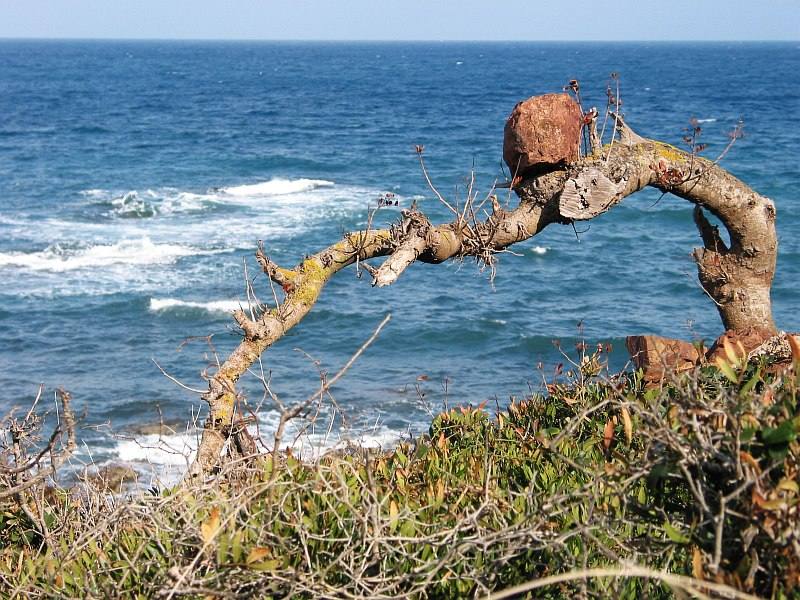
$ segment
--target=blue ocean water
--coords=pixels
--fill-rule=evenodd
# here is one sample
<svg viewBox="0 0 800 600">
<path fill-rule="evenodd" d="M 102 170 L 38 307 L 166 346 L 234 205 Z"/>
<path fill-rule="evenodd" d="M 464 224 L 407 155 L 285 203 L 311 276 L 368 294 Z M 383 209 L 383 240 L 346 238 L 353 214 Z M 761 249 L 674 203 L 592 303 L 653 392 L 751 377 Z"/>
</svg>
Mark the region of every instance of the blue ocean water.
<svg viewBox="0 0 800 600">
<path fill-rule="evenodd" d="M 260 238 L 274 259 L 287 267 L 366 223 L 368 209 L 383 192 L 396 193 L 401 208 L 415 199 L 434 220 L 450 219 L 424 182 L 413 147 L 424 143 L 427 166 L 445 196 L 462 198 L 472 168 L 478 189 L 487 192 L 501 173 L 502 125 L 516 102 L 534 94 L 558 91 L 573 77 L 581 81 L 584 104 L 603 107 L 610 72 L 619 72 L 627 121 L 642 134 L 679 145 L 690 117 L 701 120 L 707 157 L 717 156 L 740 117 L 746 131 L 722 164 L 777 204 L 780 254 L 772 296 L 779 327 L 800 330 L 794 303 L 800 267 L 795 194 L 800 179 L 792 145 L 800 133 L 796 118 L 800 89 L 800 47 L 797 43 L 631 44 L 589 43 L 255 43 L 47 41 L 1 41 L 0 58 L 0 413 L 32 399 L 39 384 L 72 390 L 76 405 L 87 410 L 84 451 L 99 460 L 115 457 L 166 460 L 109 434 L 140 422 L 188 420 L 205 408 L 198 398 L 162 376 L 152 360 L 191 387 L 204 388 L 202 374 L 236 345 L 238 336 L 228 311 L 246 298 L 244 263 L 256 274 L 252 254 Z M 333 392 L 351 427 L 343 434 L 339 419 L 327 436 L 363 434 L 384 441 L 425 428 L 428 406 L 436 410 L 445 402 L 503 402 L 540 384 L 539 362 L 547 371 L 563 359 L 553 340 L 570 352 L 580 338 L 613 343 L 612 367 L 625 365 L 624 335 L 646 332 L 681 338 L 714 337 L 722 330 L 716 311 L 698 286 L 690 252 L 698 242 L 688 202 L 646 191 L 577 231 L 556 225 L 500 258 L 494 282 L 473 263 L 414 266 L 391 288 L 374 289 L 351 268 L 333 280 L 308 318 L 263 356 L 275 393 L 288 402 L 303 398 L 319 384 L 318 368 L 335 372 L 389 311 L 394 319 Z M 242 384 L 267 429 L 274 415 L 253 377 Z M 268 283 L 258 278 L 255 287 L 262 301 L 272 298 Z M 379 223 L 397 218 L 399 207 L 378 212 Z"/>
</svg>

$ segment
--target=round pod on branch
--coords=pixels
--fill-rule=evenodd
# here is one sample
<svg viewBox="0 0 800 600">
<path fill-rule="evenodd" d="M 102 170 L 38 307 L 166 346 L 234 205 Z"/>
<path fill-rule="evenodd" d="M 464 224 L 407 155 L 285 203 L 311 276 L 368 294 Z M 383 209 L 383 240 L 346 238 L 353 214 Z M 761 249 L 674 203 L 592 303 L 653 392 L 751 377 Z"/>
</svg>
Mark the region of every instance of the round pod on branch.
<svg viewBox="0 0 800 600">
<path fill-rule="evenodd" d="M 578 103 L 566 94 L 547 94 L 532 97 L 517 104 L 506 122 L 504 132 L 503 157 L 513 176 L 518 181 L 523 175 L 549 171 L 579 159 L 580 138 L 583 121 L 583 115 Z"/>
</svg>

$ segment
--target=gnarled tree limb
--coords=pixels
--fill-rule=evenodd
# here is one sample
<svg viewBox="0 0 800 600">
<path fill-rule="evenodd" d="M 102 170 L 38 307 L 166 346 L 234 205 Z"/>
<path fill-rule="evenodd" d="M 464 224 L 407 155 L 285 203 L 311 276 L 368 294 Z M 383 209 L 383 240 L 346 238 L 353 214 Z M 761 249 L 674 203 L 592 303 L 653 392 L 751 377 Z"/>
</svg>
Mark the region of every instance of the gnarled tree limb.
<svg viewBox="0 0 800 600">
<path fill-rule="evenodd" d="M 619 142 L 612 147 L 593 144 L 593 154 L 552 172 L 527 177 L 515 188 L 520 202 L 512 211 L 502 210 L 495 201 L 493 213 L 484 221 L 468 223 L 460 217 L 455 222 L 435 226 L 417 210 L 404 211 L 400 225 L 388 230 L 373 230 L 347 234 L 341 241 L 309 257 L 292 269 L 282 269 L 270 261 L 260 248 L 257 257 L 265 273 L 283 288 L 286 295 L 281 305 L 252 318 L 240 310 L 233 314 L 245 337 L 209 381 L 209 389 L 204 395 L 210 410 L 196 459 L 188 474 L 195 477 L 215 467 L 235 422 L 236 382 L 268 347 L 304 318 L 318 298 L 325 283 L 336 273 L 352 263 L 385 256 L 389 257 L 379 269 L 370 269 L 375 286 L 391 285 L 413 261 L 436 263 L 469 255 L 491 260 L 491 254 L 536 235 L 551 223 L 567 224 L 577 220 L 590 219 L 612 208 L 623 199 L 648 185 L 676 195 L 696 204 L 696 221 L 705 247 L 694 250 L 700 282 L 717 305 L 725 329 L 742 330 L 755 326 L 775 331 L 770 302 L 770 288 L 775 268 L 777 249 L 774 204 L 712 162 L 663 143 L 637 136 L 618 115 Z M 730 247 L 726 246 L 702 213 L 707 210 L 720 219 L 730 235 Z"/>
</svg>

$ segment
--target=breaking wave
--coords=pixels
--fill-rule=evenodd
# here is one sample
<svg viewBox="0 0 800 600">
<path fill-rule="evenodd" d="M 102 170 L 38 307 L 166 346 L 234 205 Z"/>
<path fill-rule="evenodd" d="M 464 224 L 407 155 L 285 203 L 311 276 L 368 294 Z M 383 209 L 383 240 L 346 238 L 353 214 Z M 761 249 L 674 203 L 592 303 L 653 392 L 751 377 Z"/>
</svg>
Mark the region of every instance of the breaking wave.
<svg viewBox="0 0 800 600">
<path fill-rule="evenodd" d="M 202 430 L 189 426 L 185 431 L 167 434 L 126 435 L 117 437 L 109 453 L 115 460 L 134 465 L 139 472 L 143 472 L 148 465 L 158 481 L 165 486 L 177 483 L 193 459 Z M 405 433 L 380 425 L 360 430 L 349 430 L 343 429 L 328 431 L 324 428 L 319 432 L 300 431 L 303 424 L 294 425 L 291 421 L 286 428 L 281 450 L 291 449 L 295 455 L 305 460 L 315 460 L 329 452 L 352 447 L 390 449 L 396 446 Z M 254 438 L 265 440 L 264 448 L 272 442 L 274 433 L 278 425 L 278 418 L 275 412 L 260 416 L 259 428 L 248 427 Z"/>
<path fill-rule="evenodd" d="M 150 218 L 158 216 L 204 211 L 225 204 L 235 204 L 262 203 L 270 198 L 282 197 L 282 203 L 293 199 L 325 201 L 331 198 L 329 193 L 308 195 L 323 188 L 335 188 L 335 183 L 331 181 L 304 178 L 294 179 L 275 178 L 267 181 L 228 187 L 214 188 L 198 193 L 168 187 L 159 189 L 133 190 L 122 192 L 109 190 L 95 189 L 83 190 L 82 195 L 92 203 L 106 207 L 106 214 L 113 217 L 124 218 Z"/>
<path fill-rule="evenodd" d="M 64 244 L 53 244 L 42 251 L 29 253 L 19 252 L 0 253 L 0 267 L 12 266 L 37 271 L 48 271 L 61 272 L 89 268 L 105 267 L 116 264 L 139 265 L 172 263 L 182 257 L 199 254 L 207 254 L 221 252 L 213 250 L 202 251 L 182 245 L 166 243 L 153 243 L 147 236 L 137 239 L 126 239 L 113 244 L 89 246 L 72 246 Z"/>
<path fill-rule="evenodd" d="M 173 309 L 194 309 L 209 312 L 223 312 L 228 313 L 247 306 L 246 302 L 244 303 L 237 300 L 224 300 L 204 302 L 183 301 L 178 299 L 168 298 L 160 299 L 151 297 L 149 305 L 149 311 L 156 312 L 167 311 Z"/>
<path fill-rule="evenodd" d="M 335 185 L 332 181 L 301 178 L 295 180 L 279 178 L 275 178 L 268 181 L 258 183 L 222 188 L 219 191 L 225 194 L 238 197 L 258 197 L 278 195 L 284 195 L 305 192 L 324 187 L 332 187 Z"/>
<path fill-rule="evenodd" d="M 167 188 L 161 191 L 147 190 L 143 192 L 131 191 L 110 200 L 111 212 L 117 216 L 125 218 L 147 218 L 162 214 L 199 211 L 209 207 L 213 202 L 212 198 L 202 195 Z"/>
</svg>

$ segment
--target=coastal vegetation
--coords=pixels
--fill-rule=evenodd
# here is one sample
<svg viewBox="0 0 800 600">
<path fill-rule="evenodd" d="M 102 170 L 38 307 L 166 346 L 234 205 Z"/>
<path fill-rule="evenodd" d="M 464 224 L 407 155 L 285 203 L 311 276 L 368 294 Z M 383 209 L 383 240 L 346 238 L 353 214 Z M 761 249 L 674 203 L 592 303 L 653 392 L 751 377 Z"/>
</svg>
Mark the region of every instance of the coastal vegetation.
<svg viewBox="0 0 800 600">
<path fill-rule="evenodd" d="M 212 478 L 125 497 L 53 487 L 41 479 L 21 493 L 0 496 L 0 586 L 4 597 L 194 597 L 458 598 L 467 597 L 615 597 L 800 598 L 800 564 L 798 371 L 800 361 L 779 369 L 764 359 L 749 365 L 737 348 L 729 345 L 725 360 L 649 385 L 640 372 L 610 375 L 603 369 L 603 347 L 588 353 L 585 347 L 539 392 L 492 413 L 483 406 L 460 406 L 434 416 L 428 434 L 403 443 L 389 453 L 353 448 L 308 463 L 289 454 L 265 455 L 245 463 L 228 463 Z M 17 447 L 4 447 L 4 459 L 34 438 L 16 435 Z M 9 489 L 28 476 L 0 472 Z M 7 437 L 21 421 L 5 421 Z M 25 456 L 37 456 L 35 446 Z"/>
</svg>

